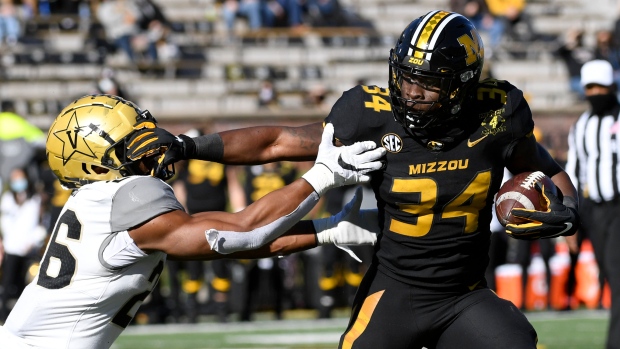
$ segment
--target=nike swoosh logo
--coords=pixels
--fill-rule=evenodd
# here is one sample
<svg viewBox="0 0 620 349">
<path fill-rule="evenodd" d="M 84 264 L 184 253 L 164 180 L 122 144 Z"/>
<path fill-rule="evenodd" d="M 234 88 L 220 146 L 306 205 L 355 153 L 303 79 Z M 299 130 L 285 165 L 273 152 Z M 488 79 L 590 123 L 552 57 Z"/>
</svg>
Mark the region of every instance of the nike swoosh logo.
<svg viewBox="0 0 620 349">
<path fill-rule="evenodd" d="M 338 161 L 338 165 L 342 167 L 343 169 L 348 170 L 354 171 L 358 170 L 357 168 L 352 165 L 347 163 L 343 160 L 341 156 L 339 156 Z"/>
<path fill-rule="evenodd" d="M 473 147 L 486 138 L 489 135 L 486 135 L 472 142 L 470 139 L 468 139 L 467 144 L 469 148 Z"/>
<path fill-rule="evenodd" d="M 566 228 L 558 234 L 560 235 L 570 230 L 573 226 L 573 224 L 569 222 L 565 222 L 566 226 Z"/>
</svg>

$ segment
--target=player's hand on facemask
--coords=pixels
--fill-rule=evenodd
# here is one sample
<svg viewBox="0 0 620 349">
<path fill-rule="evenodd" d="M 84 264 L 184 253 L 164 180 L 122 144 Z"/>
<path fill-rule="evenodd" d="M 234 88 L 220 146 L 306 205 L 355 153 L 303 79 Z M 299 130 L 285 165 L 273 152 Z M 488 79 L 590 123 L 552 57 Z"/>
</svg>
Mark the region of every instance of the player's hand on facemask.
<svg viewBox="0 0 620 349">
<path fill-rule="evenodd" d="M 329 244 L 333 244 L 349 253 L 353 258 L 361 262 L 357 256 L 345 245 L 374 245 L 377 240 L 377 236 L 380 232 L 378 220 L 378 209 L 372 209 L 360 210 L 363 197 L 362 187 L 358 187 L 353 198 L 344 207 L 340 212 L 330 217 L 312 220 L 317 236 L 317 242 L 319 246 Z"/>
<path fill-rule="evenodd" d="M 382 168 L 383 164 L 379 159 L 385 155 L 386 151 L 383 147 L 377 148 L 375 142 L 369 141 L 357 142 L 349 146 L 337 147 L 333 145 L 333 141 L 334 129 L 332 124 L 327 124 L 324 129 L 315 164 L 307 173 L 301 176 L 312 185 L 316 192 L 320 195 L 324 194 L 329 189 L 341 186 L 368 182 L 370 179 L 369 172 Z"/>
<path fill-rule="evenodd" d="M 570 197 L 566 197 L 562 200 L 548 189 L 541 187 L 540 183 L 536 183 L 536 189 L 541 192 L 544 198 L 547 202 L 548 211 L 538 211 L 518 208 L 511 211 L 513 216 L 528 220 L 528 223 L 516 224 L 508 224 L 505 231 L 512 237 L 517 239 L 530 240 L 542 238 L 552 238 L 560 236 L 569 236 L 574 234 L 579 227 L 580 221 L 577 209 L 577 204 L 574 198 Z"/>
<path fill-rule="evenodd" d="M 194 143 L 190 137 L 183 135 L 175 136 L 163 128 L 144 128 L 135 132 L 129 140 L 127 147 L 126 157 L 133 161 L 157 154 L 163 154 L 159 160 L 158 166 L 153 171 L 157 173 L 163 169 L 176 162 L 188 159 L 188 155 L 191 151 L 190 147 L 195 147 Z"/>
</svg>

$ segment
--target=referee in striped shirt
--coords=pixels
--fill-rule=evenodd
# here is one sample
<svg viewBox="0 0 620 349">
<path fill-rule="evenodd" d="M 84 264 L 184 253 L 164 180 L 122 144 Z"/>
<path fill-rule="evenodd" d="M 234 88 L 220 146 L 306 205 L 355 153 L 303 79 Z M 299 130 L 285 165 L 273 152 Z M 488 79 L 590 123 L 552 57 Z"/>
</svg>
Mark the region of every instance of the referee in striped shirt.
<svg viewBox="0 0 620 349">
<path fill-rule="evenodd" d="M 620 162 L 618 157 L 620 148 L 620 124 L 619 119 L 620 105 L 617 99 L 612 67 L 609 62 L 602 60 L 594 60 L 584 64 L 581 70 L 581 84 L 584 88 L 586 98 L 590 105 L 589 109 L 583 113 L 572 127 L 568 138 L 569 148 L 566 170 L 575 186 L 583 197 L 580 207 L 582 224 L 592 242 L 601 277 L 608 281 L 611 289 L 611 319 L 608 332 L 606 349 L 620 349 Z"/>
</svg>

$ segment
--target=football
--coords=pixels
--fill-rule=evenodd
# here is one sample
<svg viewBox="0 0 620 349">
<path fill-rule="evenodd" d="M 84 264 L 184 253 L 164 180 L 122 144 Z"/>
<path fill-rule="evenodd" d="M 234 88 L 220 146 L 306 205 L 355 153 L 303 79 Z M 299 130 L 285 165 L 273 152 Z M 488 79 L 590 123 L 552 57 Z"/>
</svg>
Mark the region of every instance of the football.
<svg viewBox="0 0 620 349">
<path fill-rule="evenodd" d="M 539 171 L 534 172 L 526 172 L 515 175 L 504 183 L 501 187 L 496 196 L 495 205 L 495 212 L 500 223 L 504 226 L 510 223 L 517 224 L 526 223 L 526 220 L 514 216 L 510 213 L 513 208 L 524 208 L 532 210 L 543 211 L 547 211 L 547 204 L 542 194 L 534 187 L 535 183 L 539 182 L 546 188 L 551 188 L 553 194 L 557 195 L 557 188 L 549 177 Z"/>
</svg>

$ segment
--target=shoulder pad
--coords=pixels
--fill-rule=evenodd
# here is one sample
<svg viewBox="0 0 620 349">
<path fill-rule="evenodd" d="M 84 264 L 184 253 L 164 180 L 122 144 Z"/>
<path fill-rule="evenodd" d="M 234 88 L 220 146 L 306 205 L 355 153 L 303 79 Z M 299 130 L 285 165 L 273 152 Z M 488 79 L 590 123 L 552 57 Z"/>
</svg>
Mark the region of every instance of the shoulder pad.
<svg viewBox="0 0 620 349">
<path fill-rule="evenodd" d="M 111 223 L 113 231 L 120 231 L 132 228 L 164 213 L 174 210 L 184 210 L 183 206 L 177 200 L 171 187 L 160 179 L 149 176 L 139 176 L 130 181 L 125 181 L 116 193 L 113 199 L 111 217 Z"/>
<path fill-rule="evenodd" d="M 478 136 L 491 135 L 489 136 L 500 135 L 503 137 L 518 138 L 525 136 L 533 129 L 533 122 L 530 108 L 523 96 L 523 92 L 512 84 L 503 80 L 487 79 L 482 81 L 474 87 L 474 92 L 472 101 L 467 107 L 480 123 L 478 131 Z"/>
<path fill-rule="evenodd" d="M 360 140 L 367 140 L 369 136 L 367 133 L 383 124 L 388 120 L 393 120 L 389 93 L 388 89 L 372 86 L 358 85 L 345 92 L 335 104 L 325 121 L 334 124 L 335 137 L 340 140 L 343 144 L 348 145 Z"/>
<path fill-rule="evenodd" d="M 474 93 L 474 99 L 479 102 L 506 104 L 508 99 L 509 94 L 514 94 L 515 90 L 520 92 L 522 96 L 522 92 L 513 85 L 505 80 L 490 79 L 486 79 L 481 81 L 473 87 Z"/>
</svg>

